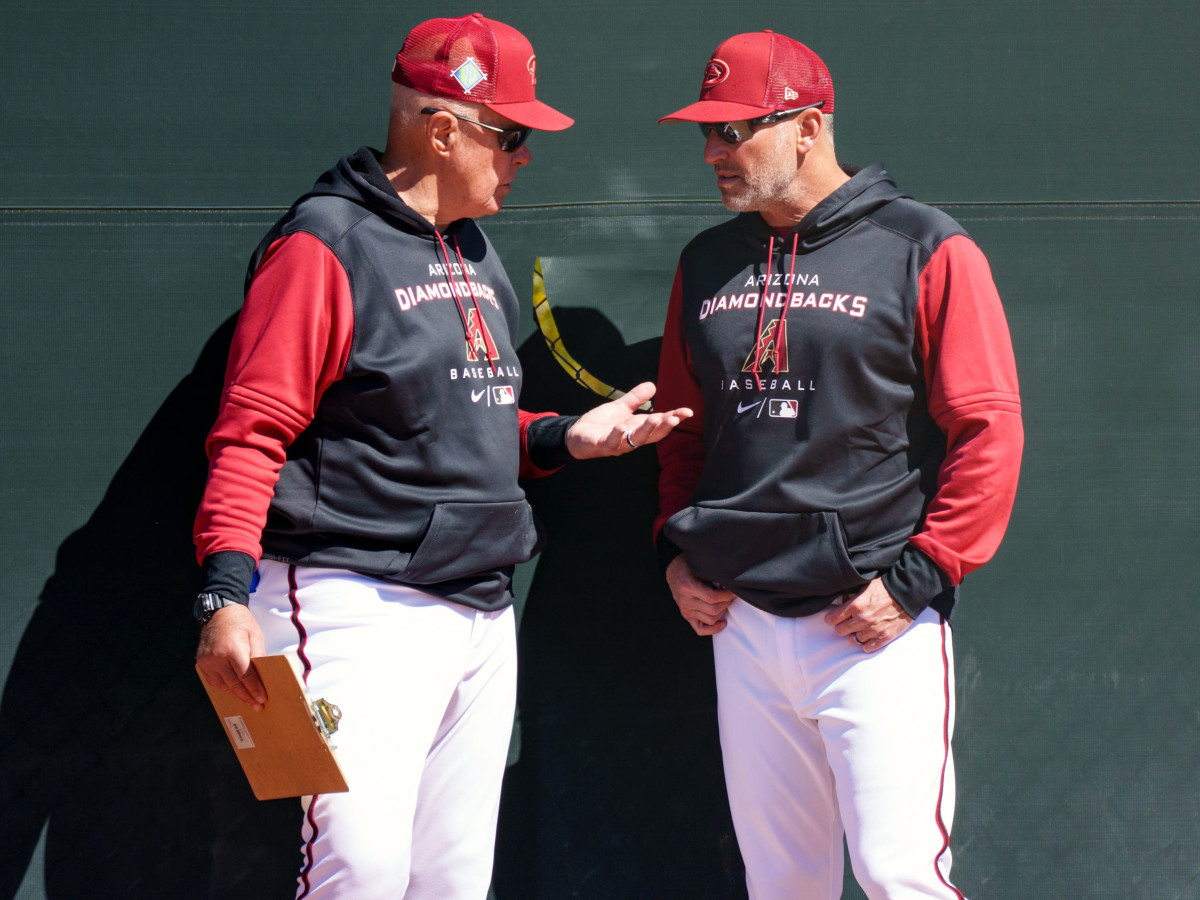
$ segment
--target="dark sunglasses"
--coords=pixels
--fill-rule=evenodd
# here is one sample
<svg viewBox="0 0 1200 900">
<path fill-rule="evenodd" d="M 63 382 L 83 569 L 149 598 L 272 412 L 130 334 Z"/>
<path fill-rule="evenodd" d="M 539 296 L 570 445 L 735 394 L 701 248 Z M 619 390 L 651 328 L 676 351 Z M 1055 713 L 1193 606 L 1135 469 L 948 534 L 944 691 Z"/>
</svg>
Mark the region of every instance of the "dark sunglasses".
<svg viewBox="0 0 1200 900">
<path fill-rule="evenodd" d="M 725 143 L 736 144 L 744 142 L 750 139 L 756 129 L 760 126 L 777 122 L 806 110 L 823 107 L 824 101 L 793 109 L 774 112 L 754 119 L 713 123 L 697 123 L 706 140 L 709 134 L 715 132 Z"/>
<path fill-rule="evenodd" d="M 520 126 L 516 128 L 505 129 L 483 123 L 457 114 L 447 110 L 426 107 L 421 110 L 422 115 L 431 115 L 438 112 L 445 112 L 462 121 L 469 122 L 499 135 L 499 146 L 502 151 L 512 153 L 520 149 L 528 139 L 533 129 L 526 126 Z"/>
</svg>

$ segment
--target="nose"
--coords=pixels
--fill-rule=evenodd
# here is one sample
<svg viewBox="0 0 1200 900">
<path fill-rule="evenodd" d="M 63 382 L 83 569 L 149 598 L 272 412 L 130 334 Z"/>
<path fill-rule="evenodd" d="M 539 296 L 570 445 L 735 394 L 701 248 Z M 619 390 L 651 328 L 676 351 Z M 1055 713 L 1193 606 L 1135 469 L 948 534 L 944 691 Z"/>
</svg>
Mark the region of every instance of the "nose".
<svg viewBox="0 0 1200 900">
<path fill-rule="evenodd" d="M 532 157 L 531 151 L 527 143 L 525 144 L 512 154 L 512 164 L 516 167 L 528 165 L 531 161 Z"/>
<path fill-rule="evenodd" d="M 719 137 L 715 129 L 708 132 L 705 143 L 704 150 L 704 159 L 706 163 L 713 164 L 725 158 L 729 155 L 729 144 Z"/>
</svg>

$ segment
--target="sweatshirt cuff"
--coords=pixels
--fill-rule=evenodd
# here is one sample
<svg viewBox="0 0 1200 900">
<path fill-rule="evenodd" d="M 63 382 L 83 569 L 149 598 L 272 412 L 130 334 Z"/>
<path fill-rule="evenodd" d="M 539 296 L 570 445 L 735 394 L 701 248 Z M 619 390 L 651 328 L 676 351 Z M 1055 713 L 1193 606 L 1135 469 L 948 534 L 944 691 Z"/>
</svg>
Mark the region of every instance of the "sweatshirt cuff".
<svg viewBox="0 0 1200 900">
<path fill-rule="evenodd" d="M 666 571 L 671 562 L 684 551 L 676 545 L 660 532 L 655 541 L 658 562 L 660 573 L 665 576 Z"/>
<path fill-rule="evenodd" d="M 574 459 L 567 447 L 566 436 L 569 429 L 579 418 L 579 416 L 548 416 L 531 422 L 526 429 L 526 445 L 529 461 L 538 469 L 550 471 L 560 468 Z"/>
<path fill-rule="evenodd" d="M 932 559 L 908 542 L 896 564 L 882 575 L 883 584 L 889 594 L 909 616 L 915 619 L 941 593 L 953 587 L 951 580 Z"/>
<path fill-rule="evenodd" d="M 203 593 L 214 593 L 243 605 L 248 605 L 251 581 L 257 566 L 255 559 L 251 555 L 238 551 L 219 551 L 205 558 L 202 565 L 203 573 Z"/>
</svg>

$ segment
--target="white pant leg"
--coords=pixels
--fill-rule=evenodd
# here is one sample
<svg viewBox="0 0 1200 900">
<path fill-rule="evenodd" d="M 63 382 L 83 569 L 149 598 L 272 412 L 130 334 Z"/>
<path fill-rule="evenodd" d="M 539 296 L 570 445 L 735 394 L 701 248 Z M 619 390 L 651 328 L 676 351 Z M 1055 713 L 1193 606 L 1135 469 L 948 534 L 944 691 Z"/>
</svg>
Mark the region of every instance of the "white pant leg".
<svg viewBox="0 0 1200 900">
<path fill-rule="evenodd" d="M 864 655 L 843 638 L 833 637 L 826 663 L 830 679 L 817 701 L 820 726 L 837 787 L 838 800 L 854 874 L 870 900 L 909 900 L 913 898 L 963 899 L 950 880 L 951 855 L 949 841 L 955 802 L 955 778 L 950 743 L 954 725 L 954 684 L 951 630 L 934 610 L 926 610 L 901 637 L 877 653 Z M 837 657 L 848 652 L 852 664 L 839 667 Z"/>
<path fill-rule="evenodd" d="M 426 761 L 415 818 L 412 876 L 405 900 L 485 899 L 490 884 L 502 782 L 506 766 L 516 700 L 516 644 L 514 611 L 510 608 L 496 613 L 476 613 L 477 628 L 462 679 L 451 698 Z"/>
<path fill-rule="evenodd" d="M 833 778 L 815 718 L 803 718 L 796 703 L 808 690 L 791 649 L 794 620 L 772 616 L 736 599 L 729 609 L 727 627 L 713 638 L 718 701 L 718 719 L 726 783 L 736 835 L 747 872 L 746 879 L 750 900 L 835 900 L 841 895 L 843 879 L 842 827 L 838 813 Z"/>
<path fill-rule="evenodd" d="M 490 880 L 496 812 L 479 806 L 498 794 L 512 721 L 515 692 L 515 637 L 511 610 L 483 613 L 446 603 L 407 587 L 389 584 L 344 571 L 294 567 L 266 561 L 259 567 L 260 584 L 251 599 L 251 609 L 264 629 L 268 652 L 295 652 L 312 667 L 307 679 L 310 694 L 340 706 L 343 716 L 333 741 L 350 789 L 348 793 L 320 795 L 305 806 L 303 861 L 297 897 L 408 900 L 430 896 L 415 885 L 443 864 L 442 853 L 453 855 L 453 870 L 437 881 L 440 900 L 484 900 Z M 426 784 L 434 785 L 442 805 L 435 815 L 423 814 L 422 835 L 413 835 Z M 432 836 L 439 832 L 430 821 L 454 822 L 456 840 L 452 848 Z M 446 788 L 442 774 L 449 767 L 455 770 L 454 789 Z"/>
<path fill-rule="evenodd" d="M 953 729 L 953 669 L 949 630 L 934 611 L 926 611 L 902 637 L 877 654 L 865 654 L 826 624 L 822 615 L 797 619 L 770 616 L 737 599 L 730 609 L 729 626 L 714 638 L 722 748 L 731 806 L 752 900 L 822 900 L 840 897 L 843 874 L 841 842 L 843 823 L 856 876 L 871 900 L 919 897 L 962 898 L 949 881 L 949 830 L 954 804 L 953 767 L 948 741 Z"/>
</svg>

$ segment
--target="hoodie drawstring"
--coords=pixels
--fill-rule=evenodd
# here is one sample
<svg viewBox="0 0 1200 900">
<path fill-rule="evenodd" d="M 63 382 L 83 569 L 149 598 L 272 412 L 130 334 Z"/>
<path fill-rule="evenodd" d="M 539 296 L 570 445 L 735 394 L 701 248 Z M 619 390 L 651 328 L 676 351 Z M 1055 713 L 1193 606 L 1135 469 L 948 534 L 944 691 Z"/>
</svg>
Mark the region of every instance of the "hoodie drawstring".
<svg viewBox="0 0 1200 900">
<path fill-rule="evenodd" d="M 766 299 L 769 287 L 775 235 L 771 235 L 768 247 L 768 255 L 766 265 L 766 280 L 759 304 L 759 313 L 752 352 L 753 356 L 753 373 L 757 390 L 762 392 L 762 384 L 760 376 L 760 368 L 762 353 L 763 320 L 765 315 Z M 787 294 L 782 312 L 775 328 L 774 339 L 775 346 L 774 369 L 778 375 L 779 369 L 779 356 L 782 346 L 786 347 L 786 319 L 794 289 L 794 272 L 798 240 L 798 232 L 793 237 L 792 253 L 787 286 Z"/>
<path fill-rule="evenodd" d="M 440 232 L 436 228 L 434 232 L 446 264 L 446 270 L 451 292 L 459 311 L 469 352 L 474 349 L 483 349 L 487 364 L 491 366 L 492 360 L 490 354 L 493 348 L 487 345 L 486 333 L 482 312 L 479 307 L 477 296 L 467 272 L 467 268 L 456 238 L 451 237 L 466 287 L 467 294 L 471 297 L 476 317 L 476 332 L 484 342 L 484 348 L 477 348 L 473 346 L 474 339 L 468 316 L 461 299 L 453 269 L 453 264 L 447 245 Z"/>
<path fill-rule="evenodd" d="M 759 373 L 760 367 L 762 331 L 766 304 L 765 302 L 767 291 L 770 286 L 771 262 L 773 257 L 774 235 L 771 235 L 768 248 L 768 255 L 765 270 L 765 280 L 763 290 L 759 300 L 759 312 L 752 350 L 753 362 L 753 373 L 757 390 L 761 392 L 762 386 Z"/>
</svg>

